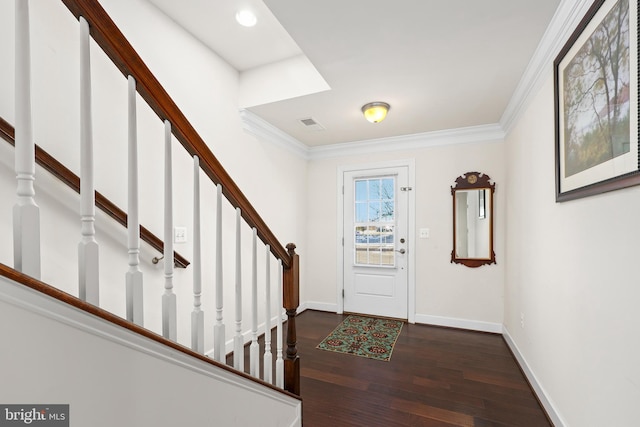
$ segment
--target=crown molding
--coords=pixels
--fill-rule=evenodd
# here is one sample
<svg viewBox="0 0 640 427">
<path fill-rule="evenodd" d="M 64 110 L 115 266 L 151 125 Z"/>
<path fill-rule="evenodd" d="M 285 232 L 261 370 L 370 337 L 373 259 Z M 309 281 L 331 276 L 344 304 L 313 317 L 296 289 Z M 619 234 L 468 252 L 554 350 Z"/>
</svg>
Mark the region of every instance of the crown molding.
<svg viewBox="0 0 640 427">
<path fill-rule="evenodd" d="M 499 124 L 484 125 L 407 135 L 327 145 L 310 148 L 312 160 L 336 157 L 353 156 L 382 152 L 416 150 L 439 146 L 496 141 L 503 141 L 505 134 Z"/>
<path fill-rule="evenodd" d="M 306 160 L 313 160 L 349 156 L 354 156 L 379 152 L 414 150 L 446 145 L 495 141 L 502 141 L 506 135 L 499 124 L 484 125 L 401 136 L 309 147 L 247 110 L 242 109 L 239 113 L 244 130 L 263 141 L 268 142 L 295 154 Z"/>
<path fill-rule="evenodd" d="M 593 2 L 593 0 L 562 0 L 557 9 L 538 46 L 524 72 L 522 77 L 503 114 L 499 123 L 502 128 L 508 134 L 533 97 L 549 75 L 552 69 L 555 58 Z"/>
<path fill-rule="evenodd" d="M 266 121 L 255 114 L 245 109 L 240 109 L 239 113 L 243 129 L 248 133 L 253 135 L 257 138 L 262 141 L 268 142 L 306 160 L 310 159 L 311 155 L 309 147 Z"/>
</svg>

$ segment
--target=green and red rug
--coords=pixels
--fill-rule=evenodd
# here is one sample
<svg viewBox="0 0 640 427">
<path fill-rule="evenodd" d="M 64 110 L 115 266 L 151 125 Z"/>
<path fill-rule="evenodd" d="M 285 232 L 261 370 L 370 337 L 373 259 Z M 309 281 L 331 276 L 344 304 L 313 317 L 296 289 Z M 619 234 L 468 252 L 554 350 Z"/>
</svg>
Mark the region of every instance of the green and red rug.
<svg viewBox="0 0 640 427">
<path fill-rule="evenodd" d="M 370 358 L 378 360 L 389 361 L 393 352 L 394 346 L 403 326 L 403 321 L 387 319 L 350 315 L 316 347 L 319 349 Z"/>
</svg>

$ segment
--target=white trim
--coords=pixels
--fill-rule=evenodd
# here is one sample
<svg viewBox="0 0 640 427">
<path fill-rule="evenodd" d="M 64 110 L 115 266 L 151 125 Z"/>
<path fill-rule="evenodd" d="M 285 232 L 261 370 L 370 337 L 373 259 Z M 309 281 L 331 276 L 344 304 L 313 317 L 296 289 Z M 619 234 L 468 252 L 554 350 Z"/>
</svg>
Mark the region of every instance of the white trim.
<svg viewBox="0 0 640 427">
<path fill-rule="evenodd" d="M 416 268 L 416 242 L 417 238 L 416 227 L 416 198 L 415 159 L 410 159 L 408 162 L 408 171 L 409 187 L 413 188 L 409 191 L 408 210 L 408 257 L 409 261 L 408 282 L 408 322 L 413 324 L 416 320 Z"/>
<path fill-rule="evenodd" d="M 449 327 L 484 332 L 501 334 L 503 330 L 503 326 L 501 323 L 497 323 L 474 320 L 430 315 L 416 314 L 415 319 L 415 323 L 429 325 Z"/>
<path fill-rule="evenodd" d="M 243 129 L 248 133 L 253 135 L 262 141 L 267 142 L 292 153 L 305 160 L 313 160 L 394 151 L 423 149 L 437 146 L 494 141 L 502 141 L 506 135 L 499 124 L 491 124 L 454 129 L 399 136 L 310 147 L 272 125 L 249 110 L 241 109 L 239 113 Z"/>
<path fill-rule="evenodd" d="M 555 427 L 563 427 L 567 425 L 562 418 L 559 412 L 541 384 L 511 336 L 506 326 L 503 326 L 502 334 L 507 344 L 517 360 L 521 368 L 535 392 L 535 393 Z"/>
<path fill-rule="evenodd" d="M 338 305 L 334 303 L 328 303 L 312 301 L 308 301 L 301 304 L 298 309 L 298 314 L 299 314 L 306 310 L 311 310 L 327 312 L 333 313 L 337 313 L 338 309 Z"/>
<path fill-rule="evenodd" d="M 500 120 L 500 124 L 506 135 L 510 131 L 530 101 L 551 71 L 555 57 L 587 11 L 593 2 L 592 0 L 562 0 L 555 13 L 528 65 Z"/>
<path fill-rule="evenodd" d="M 300 402 L 282 393 L 276 392 L 262 385 L 210 364 L 107 321 L 58 300 L 26 287 L 4 277 L 0 277 L 0 300 L 7 303 L 28 311 L 74 328 L 81 331 L 129 348 L 222 382 L 239 387 L 249 392 L 258 394 L 300 409 Z"/>
<path fill-rule="evenodd" d="M 309 309 L 309 308 L 306 302 L 301 302 L 298 307 L 296 311 L 296 315 L 298 315 Z"/>
<path fill-rule="evenodd" d="M 409 323 L 449 327 L 474 331 L 502 334 L 504 326 L 500 323 L 488 322 L 473 320 L 420 314 L 416 314 L 414 308 L 413 321 L 408 319 Z M 342 314 L 342 311 L 338 311 L 338 305 L 319 302 L 303 302 L 298 309 L 298 315 L 306 310 L 314 310 Z"/>
<path fill-rule="evenodd" d="M 408 150 L 415 150 L 447 145 L 501 141 L 505 138 L 505 134 L 499 124 L 484 125 L 415 134 L 384 138 L 327 145 L 310 148 L 311 160 L 385 152 Z"/>
<path fill-rule="evenodd" d="M 307 146 L 291 136 L 277 128 L 255 114 L 245 109 L 240 109 L 239 113 L 243 129 L 248 133 L 253 135 L 257 138 L 262 141 L 268 142 L 278 147 L 286 150 L 306 160 L 310 159 L 310 150 Z"/>
<path fill-rule="evenodd" d="M 415 159 L 402 159 L 389 161 L 343 166 L 337 167 L 337 187 L 336 192 L 338 200 L 336 213 L 338 226 L 336 236 L 337 257 L 336 296 L 337 306 L 336 313 L 340 314 L 344 313 L 344 302 L 342 296 L 344 285 L 344 261 L 342 240 L 344 236 L 344 198 L 343 189 L 345 172 L 350 172 L 374 169 L 404 167 L 408 168 L 408 185 L 414 189 L 409 192 L 407 233 L 408 237 L 407 292 L 407 314 L 409 323 L 415 323 L 416 268 L 415 247 L 416 186 L 415 177 Z"/>
<path fill-rule="evenodd" d="M 343 251 L 344 247 L 343 243 L 344 229 L 344 196 L 343 192 L 344 182 L 344 177 L 345 169 L 341 167 L 337 167 L 337 177 L 336 181 L 337 185 L 336 190 L 337 199 L 336 210 L 336 223 L 337 227 L 336 232 L 336 245 L 337 249 L 336 268 L 336 295 L 337 307 L 336 314 L 344 314 L 344 302 L 343 298 L 344 280 L 344 255 Z"/>
</svg>

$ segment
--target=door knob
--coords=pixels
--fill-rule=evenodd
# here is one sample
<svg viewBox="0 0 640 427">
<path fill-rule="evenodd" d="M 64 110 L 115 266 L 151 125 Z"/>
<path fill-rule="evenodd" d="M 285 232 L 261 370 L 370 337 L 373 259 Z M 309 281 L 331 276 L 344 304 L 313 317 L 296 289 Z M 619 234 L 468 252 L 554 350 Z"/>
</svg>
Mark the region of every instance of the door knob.
<svg viewBox="0 0 640 427">
<path fill-rule="evenodd" d="M 401 254 L 405 254 L 406 250 L 403 248 L 400 249 L 395 251 L 398 252 Z"/>
</svg>

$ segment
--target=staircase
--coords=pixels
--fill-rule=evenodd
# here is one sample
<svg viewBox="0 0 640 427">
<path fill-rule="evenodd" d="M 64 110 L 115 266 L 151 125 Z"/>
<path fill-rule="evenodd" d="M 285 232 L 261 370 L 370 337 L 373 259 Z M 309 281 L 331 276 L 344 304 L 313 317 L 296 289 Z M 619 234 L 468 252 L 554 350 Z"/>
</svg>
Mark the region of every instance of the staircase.
<svg viewBox="0 0 640 427">
<path fill-rule="evenodd" d="M 5 336 L 17 343 L 13 351 L 0 356 L 3 384 L 12 384 L 11 393 L 0 392 L 2 403 L 70 403 L 73 425 L 301 425 L 300 368 L 296 345 L 295 317 L 299 298 L 299 259 L 294 244 L 283 246 L 97 0 L 15 0 L 15 132 L 7 120 L 0 120 L 0 137 L 15 144 L 14 196 L 8 195 L 8 161 L 4 165 L 1 191 L 7 201 L 13 199 L 13 268 L 0 263 L 0 312 Z M 79 83 L 78 142 L 68 141 L 70 159 L 79 152 L 79 177 L 35 144 L 33 128 L 47 106 L 32 105 L 32 64 L 41 62 L 30 54 L 32 33 L 42 42 L 43 25 L 34 30 L 30 22 L 30 7 L 63 29 L 49 37 L 66 40 L 74 24 L 79 56 L 75 65 Z M 113 158 L 126 158 L 126 168 L 112 167 L 113 182 L 126 181 L 126 189 L 110 193 L 126 195 L 126 212 L 95 189 L 96 171 L 110 169 Z M 103 76 L 123 94 L 124 105 L 105 106 L 92 100 L 104 84 L 96 79 Z M 111 116 L 126 116 L 127 135 L 105 136 L 93 128 L 110 122 Z M 174 250 L 174 239 L 185 232 L 175 224 L 185 224 L 188 217 L 191 244 L 182 256 Z M 120 154 L 99 144 L 124 139 L 128 142 Z M 273 344 L 266 333 L 263 351 L 258 344 L 258 336 L 275 327 L 278 339 Z M 73 212 L 78 202 L 73 192 L 63 188 L 55 176 L 80 193 L 79 219 Z M 52 176 L 36 172 L 36 159 Z M 4 161 L 13 149 L 9 146 L 0 149 Z M 233 353 L 233 367 L 224 364 L 228 353 Z M 123 423 L 117 415 L 120 407 L 129 421 Z M 161 228 L 163 241 L 148 230 Z M 70 238 L 71 223 L 76 222 L 76 238 Z M 92 418 L 97 412 L 106 411 L 99 422 Z M 249 353 L 250 366 L 244 366 L 245 351 Z M 30 381 L 41 382 L 37 394 Z M 150 188 L 148 178 L 158 172 Z M 181 285 L 190 281 L 190 290 Z"/>
</svg>

